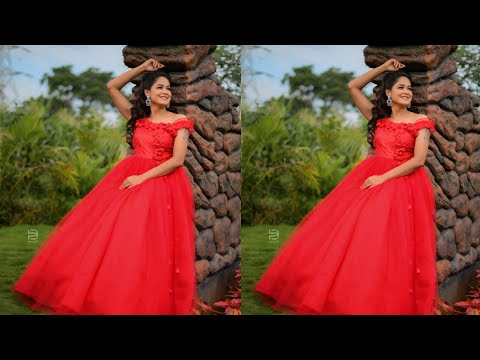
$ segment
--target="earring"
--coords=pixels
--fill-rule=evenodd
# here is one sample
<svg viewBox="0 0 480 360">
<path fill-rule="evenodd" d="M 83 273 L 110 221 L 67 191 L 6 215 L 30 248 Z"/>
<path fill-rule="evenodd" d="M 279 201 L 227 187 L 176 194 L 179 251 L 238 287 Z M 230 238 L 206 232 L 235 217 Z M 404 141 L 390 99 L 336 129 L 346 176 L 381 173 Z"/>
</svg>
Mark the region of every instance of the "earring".
<svg viewBox="0 0 480 360">
<path fill-rule="evenodd" d="M 151 101 L 150 96 L 147 95 L 146 98 L 145 105 L 149 107 L 151 106 Z"/>
<path fill-rule="evenodd" d="M 386 105 L 391 107 L 392 105 L 392 101 L 390 96 L 387 96 L 387 98 Z"/>
<path fill-rule="evenodd" d="M 170 103 L 166 105 L 166 108 L 169 108 L 170 107 Z"/>
<path fill-rule="evenodd" d="M 407 108 L 411 108 L 411 104 L 410 102 L 407 106 Z"/>
</svg>

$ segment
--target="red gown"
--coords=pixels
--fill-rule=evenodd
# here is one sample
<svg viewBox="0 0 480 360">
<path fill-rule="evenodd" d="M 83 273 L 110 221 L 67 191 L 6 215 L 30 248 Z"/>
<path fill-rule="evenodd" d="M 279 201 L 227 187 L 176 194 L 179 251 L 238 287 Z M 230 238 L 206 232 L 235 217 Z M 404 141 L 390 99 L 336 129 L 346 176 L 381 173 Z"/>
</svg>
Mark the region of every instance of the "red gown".
<svg viewBox="0 0 480 360">
<path fill-rule="evenodd" d="M 385 173 L 413 157 L 415 138 L 421 128 L 428 128 L 432 134 L 435 128 L 432 120 L 425 118 L 413 123 L 395 123 L 388 119 L 378 120 L 374 139 L 375 155 L 368 157 L 358 164 L 339 184 L 335 189 L 310 211 L 294 230 L 255 287 L 255 292 L 273 308 L 300 314 L 432 314 L 436 304 L 437 294 L 435 226 L 435 204 L 432 184 L 423 166 L 409 175 L 393 179 L 370 189 L 359 189 L 367 177 Z"/>
<path fill-rule="evenodd" d="M 48 236 L 12 290 L 33 309 L 59 314 L 191 314 L 196 300 L 194 205 L 192 188 L 184 168 L 180 167 L 167 175 L 153 178 L 131 188 L 118 189 L 126 177 L 133 175 L 139 175 L 171 158 L 177 129 L 184 128 L 193 133 L 193 120 L 183 118 L 171 123 L 155 123 L 147 119 L 137 119 L 133 142 L 135 154 L 122 160 L 71 210 L 65 215 Z"/>
</svg>

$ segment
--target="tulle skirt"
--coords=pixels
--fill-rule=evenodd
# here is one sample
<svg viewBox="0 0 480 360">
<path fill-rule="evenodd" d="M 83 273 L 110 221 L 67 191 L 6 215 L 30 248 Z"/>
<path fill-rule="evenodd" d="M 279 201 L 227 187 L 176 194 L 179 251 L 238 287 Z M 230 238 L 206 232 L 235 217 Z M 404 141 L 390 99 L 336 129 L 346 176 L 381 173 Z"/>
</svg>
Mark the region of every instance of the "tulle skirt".
<svg viewBox="0 0 480 360">
<path fill-rule="evenodd" d="M 372 156 L 366 158 L 343 179 L 341 183 L 302 220 L 289 237 L 253 290 L 272 308 L 299 314 L 432 314 L 437 300 L 437 284 L 435 256 L 435 206 L 433 190 L 428 175 L 423 167 L 406 176 L 393 179 L 370 189 L 360 189 L 361 184 L 370 176 L 381 174 L 399 165 L 394 160 L 378 156 Z"/>
<path fill-rule="evenodd" d="M 129 189 L 119 189 L 120 185 L 127 176 L 140 174 L 158 165 L 153 159 L 136 156 L 129 156 L 120 162 L 69 212 L 65 215 L 48 236 L 35 256 L 13 288 L 14 292 L 33 309 L 58 314 L 191 314 L 196 302 L 194 207 L 191 185 L 183 167 L 178 168 L 168 175 L 150 179 Z"/>
</svg>

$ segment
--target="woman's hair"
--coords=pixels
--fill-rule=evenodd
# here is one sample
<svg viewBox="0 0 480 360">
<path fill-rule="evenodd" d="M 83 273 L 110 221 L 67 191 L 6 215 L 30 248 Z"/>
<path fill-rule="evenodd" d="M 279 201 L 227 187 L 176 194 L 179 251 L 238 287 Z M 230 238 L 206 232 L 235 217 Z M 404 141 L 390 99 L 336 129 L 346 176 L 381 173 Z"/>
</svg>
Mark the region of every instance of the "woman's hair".
<svg viewBox="0 0 480 360">
<path fill-rule="evenodd" d="M 404 71 L 396 71 L 394 72 L 388 72 L 384 77 L 381 85 L 377 93 L 376 99 L 374 103 L 374 107 L 372 109 L 372 119 L 368 122 L 367 127 L 367 140 L 373 147 L 373 142 L 376 126 L 377 121 L 381 119 L 386 118 L 391 116 L 391 107 L 386 104 L 387 100 L 387 96 L 384 90 L 391 90 L 394 85 L 400 77 L 407 77 L 412 83 L 412 78 L 410 74 Z"/>
<path fill-rule="evenodd" d="M 157 70 L 155 71 L 146 73 L 143 77 L 139 85 L 135 91 L 133 95 L 133 106 L 131 109 L 131 117 L 129 121 L 127 121 L 126 128 L 126 140 L 129 145 L 133 148 L 133 135 L 135 128 L 136 120 L 146 118 L 150 116 L 151 111 L 150 107 L 145 105 L 146 99 L 144 91 L 146 89 L 150 89 L 159 77 L 165 77 L 170 83 L 171 81 L 169 74 L 162 70 Z M 177 111 L 170 107 L 169 111 L 176 113 Z"/>
</svg>

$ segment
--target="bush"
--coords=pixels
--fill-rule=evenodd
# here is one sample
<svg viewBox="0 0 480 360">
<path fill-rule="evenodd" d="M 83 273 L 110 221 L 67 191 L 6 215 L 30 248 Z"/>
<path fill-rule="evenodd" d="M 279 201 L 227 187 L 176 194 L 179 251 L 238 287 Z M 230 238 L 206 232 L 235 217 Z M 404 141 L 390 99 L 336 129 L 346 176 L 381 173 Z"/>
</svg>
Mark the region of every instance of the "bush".
<svg viewBox="0 0 480 360">
<path fill-rule="evenodd" d="M 279 223 L 296 224 L 324 197 L 340 182 L 343 178 L 366 154 L 368 146 L 362 129 L 347 125 L 345 118 L 341 113 L 332 111 L 320 118 L 308 111 L 303 111 L 290 115 L 289 107 L 281 99 L 270 101 L 263 107 L 252 110 L 244 107 L 242 111 L 242 121 L 245 125 L 242 131 L 242 198 L 244 199 L 242 209 L 242 224 L 251 225 L 266 223 L 274 225 Z"/>
<path fill-rule="evenodd" d="M 80 116 L 75 115 L 72 111 L 60 110 L 52 113 L 45 101 L 31 99 L 22 106 L 12 111 L 0 108 L 0 225 L 14 225 L 23 223 L 34 224 L 42 223 L 55 224 L 82 198 L 88 193 L 125 153 L 126 145 L 122 132 L 118 129 L 103 125 L 103 114 L 92 111 Z"/>
</svg>

